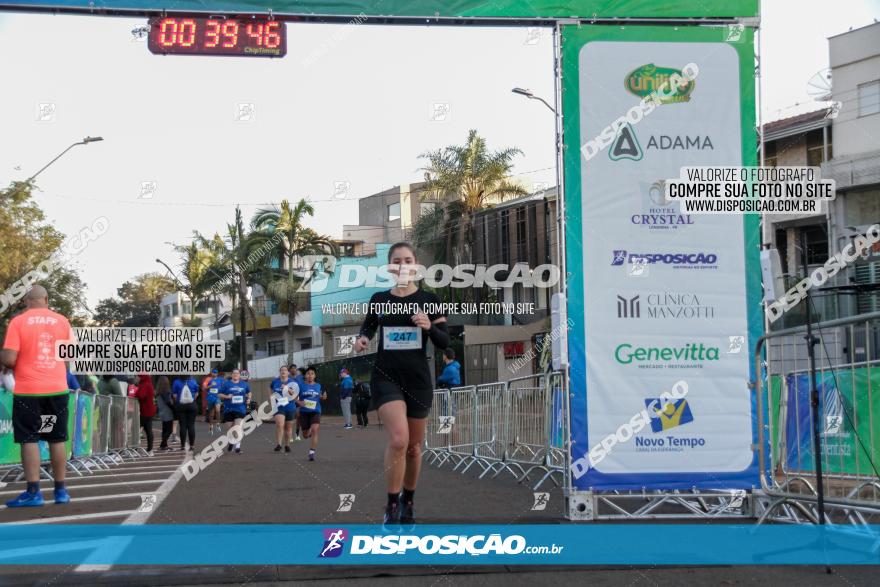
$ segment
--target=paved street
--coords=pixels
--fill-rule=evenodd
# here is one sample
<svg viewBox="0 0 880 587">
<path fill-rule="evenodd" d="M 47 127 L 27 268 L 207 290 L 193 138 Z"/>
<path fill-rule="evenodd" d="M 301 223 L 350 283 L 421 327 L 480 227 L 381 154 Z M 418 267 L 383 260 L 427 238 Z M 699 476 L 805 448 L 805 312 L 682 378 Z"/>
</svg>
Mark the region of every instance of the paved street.
<svg viewBox="0 0 880 587">
<path fill-rule="evenodd" d="M 180 451 L 143 459 L 83 478 L 71 478 L 70 485 L 74 501 L 65 508 L 50 505 L 38 510 L 0 510 L 1 522 L 66 523 L 189 524 L 307 523 L 320 524 L 378 523 L 385 498 L 380 465 L 384 436 L 382 428 L 343 430 L 339 418 L 325 418 L 317 462 L 307 462 L 305 441 L 293 444 L 292 453 L 274 453 L 274 424 L 263 424 L 244 440 L 242 455 L 226 454 L 190 481 L 174 472 L 183 455 Z M 302 567 L 274 565 L 208 567 L 46 566 L 40 568 L 6 567 L 0 569 L 1 585 L 246 585 L 254 587 L 286 584 L 294 580 L 310 585 L 358 584 L 457 585 L 545 585 L 567 581 L 597 585 L 776 585 L 795 581 L 800 585 L 875 585 L 880 575 L 875 568 L 839 568 L 830 576 L 820 566 L 788 569 L 743 567 L 681 568 L 600 567 L 587 569 L 500 567 Z M 474 475 L 426 466 L 417 496 L 418 520 L 428 523 L 566 523 L 561 516 L 562 496 L 558 489 L 551 490 L 550 507 L 544 512 L 531 512 L 532 490 L 513 482 L 511 476 L 480 480 Z M 356 494 L 351 512 L 337 512 L 340 492 Z M 157 505 L 151 513 L 138 512 L 143 495 L 157 495 Z M 205 423 L 198 423 L 197 447 L 210 440 Z M 4 488 L 4 496 L 17 492 L 17 485 Z"/>
</svg>

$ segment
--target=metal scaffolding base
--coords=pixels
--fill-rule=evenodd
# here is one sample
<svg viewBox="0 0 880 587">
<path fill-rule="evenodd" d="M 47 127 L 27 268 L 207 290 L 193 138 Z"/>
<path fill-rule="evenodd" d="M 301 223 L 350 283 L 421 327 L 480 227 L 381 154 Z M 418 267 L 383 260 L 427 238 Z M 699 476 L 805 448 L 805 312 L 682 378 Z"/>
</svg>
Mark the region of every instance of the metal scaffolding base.
<svg viewBox="0 0 880 587">
<path fill-rule="evenodd" d="M 690 519 L 742 519 L 755 517 L 753 497 L 750 493 L 743 490 L 691 491 L 675 491 L 594 492 L 590 491 L 570 491 L 566 497 L 567 505 L 566 510 L 568 519 L 575 521 L 617 520 Z"/>
</svg>

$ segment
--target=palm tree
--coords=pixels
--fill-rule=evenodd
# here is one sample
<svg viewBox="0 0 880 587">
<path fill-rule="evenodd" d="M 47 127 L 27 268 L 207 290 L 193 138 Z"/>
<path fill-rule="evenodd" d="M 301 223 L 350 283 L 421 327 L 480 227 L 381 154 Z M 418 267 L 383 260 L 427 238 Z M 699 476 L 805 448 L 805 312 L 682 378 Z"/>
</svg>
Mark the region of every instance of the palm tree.
<svg viewBox="0 0 880 587">
<path fill-rule="evenodd" d="M 189 326 L 196 326 L 196 310 L 198 303 L 207 298 L 211 291 L 211 287 L 214 280 L 211 270 L 216 261 L 216 252 L 209 247 L 202 246 L 203 238 L 198 232 L 194 232 L 194 240 L 188 245 L 174 245 L 175 250 L 181 254 L 180 273 L 185 282 L 179 284 L 183 292 L 189 299 L 191 304 Z"/>
<path fill-rule="evenodd" d="M 413 240 L 417 248 L 433 252 L 435 261 L 452 261 L 457 264 L 470 261 L 472 257 L 472 244 L 475 240 L 472 218 L 475 213 L 509 197 L 527 195 L 528 191 L 521 186 L 509 180 L 515 156 L 523 154 L 521 150 L 513 147 L 489 152 L 484 138 L 480 137 L 476 130 L 470 130 L 465 145 L 453 145 L 419 155 L 429 163 L 423 170 L 427 191 L 446 205 L 439 211 L 427 212 L 419 217 L 413 227 Z M 444 247 L 437 247 L 441 236 L 444 240 Z"/>
<path fill-rule="evenodd" d="M 303 198 L 292 206 L 285 198 L 280 205 L 258 210 L 251 221 L 252 232 L 249 237 L 250 247 L 259 248 L 268 243 L 272 243 L 268 253 L 262 259 L 262 276 L 260 280 L 264 283 L 267 295 L 277 303 L 281 311 L 287 313 L 288 319 L 287 334 L 288 364 L 293 362 L 296 315 L 307 299 L 308 292 L 303 292 L 303 286 L 318 273 L 318 264 L 308 267 L 301 267 L 302 256 L 312 255 L 337 256 L 337 248 L 329 236 L 321 235 L 304 225 L 304 220 L 314 215 L 314 207 Z"/>
</svg>

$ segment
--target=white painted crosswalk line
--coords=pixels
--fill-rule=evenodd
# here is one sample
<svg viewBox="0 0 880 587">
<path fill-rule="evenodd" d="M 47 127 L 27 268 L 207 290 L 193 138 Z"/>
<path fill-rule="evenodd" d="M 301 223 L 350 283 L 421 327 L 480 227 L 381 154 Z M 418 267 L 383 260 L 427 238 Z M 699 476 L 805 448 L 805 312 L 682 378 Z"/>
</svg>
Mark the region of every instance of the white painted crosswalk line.
<svg viewBox="0 0 880 587">
<path fill-rule="evenodd" d="M 131 514 L 131 510 L 122 510 L 120 511 L 100 512 L 96 513 L 84 514 L 47 518 L 43 518 L 13 522 L 0 523 L 0 525 L 42 524 L 62 523 L 90 519 L 121 517 Z"/>
</svg>

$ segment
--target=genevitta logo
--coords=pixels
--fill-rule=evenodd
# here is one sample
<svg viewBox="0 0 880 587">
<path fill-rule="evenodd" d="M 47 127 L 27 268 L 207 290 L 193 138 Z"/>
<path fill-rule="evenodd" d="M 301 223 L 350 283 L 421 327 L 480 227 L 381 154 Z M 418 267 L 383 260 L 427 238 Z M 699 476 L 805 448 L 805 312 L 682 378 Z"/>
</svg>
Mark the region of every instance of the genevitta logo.
<svg viewBox="0 0 880 587">
<path fill-rule="evenodd" d="M 656 265 L 668 265 L 676 269 L 717 269 L 717 255 L 713 253 L 669 253 L 663 252 L 631 253 L 626 250 L 613 250 L 611 266 L 621 266 L 625 264 L 634 264 L 636 259 L 643 259 L 644 263 Z"/>
<path fill-rule="evenodd" d="M 617 294 L 617 312 L 618 318 L 639 318 L 659 320 L 671 320 L 710 319 L 715 317 L 715 306 L 702 303 L 701 298 L 695 294 L 687 292 L 664 291 L 662 292 L 651 292 L 630 297 L 621 294 Z"/>
<path fill-rule="evenodd" d="M 333 558 L 338 557 L 343 553 L 345 541 L 349 535 L 345 529 L 337 528 L 323 529 L 324 539 L 323 546 L 319 554 L 319 558 Z"/>
<path fill-rule="evenodd" d="M 616 363 L 623 365 L 635 365 L 643 369 L 659 369 L 670 368 L 677 369 L 702 368 L 704 362 L 720 361 L 720 349 L 716 346 L 708 346 L 702 343 L 689 343 L 676 347 L 649 347 L 637 346 L 627 342 L 617 345 L 613 353 Z"/>
</svg>

